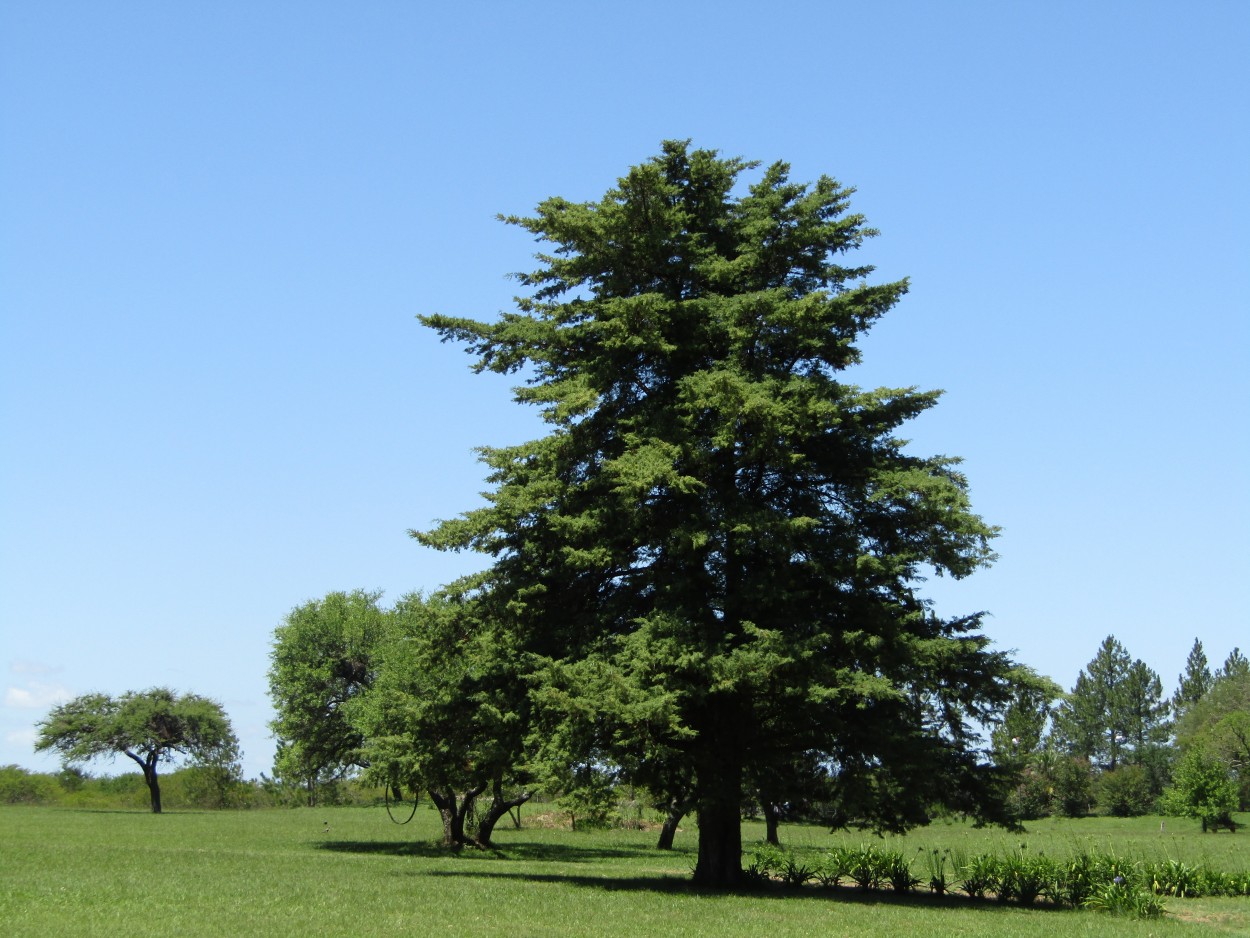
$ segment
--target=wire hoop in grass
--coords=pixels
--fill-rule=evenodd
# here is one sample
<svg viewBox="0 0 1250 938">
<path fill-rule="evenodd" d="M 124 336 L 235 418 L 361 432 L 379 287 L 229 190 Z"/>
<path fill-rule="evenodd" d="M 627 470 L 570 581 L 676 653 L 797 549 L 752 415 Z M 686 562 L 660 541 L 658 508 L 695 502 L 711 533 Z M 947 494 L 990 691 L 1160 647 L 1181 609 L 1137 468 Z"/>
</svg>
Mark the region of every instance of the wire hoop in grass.
<svg viewBox="0 0 1250 938">
<path fill-rule="evenodd" d="M 418 805 L 418 798 L 414 795 L 411 812 L 407 818 L 401 821 L 396 819 L 391 807 L 391 786 L 387 784 L 384 788 L 384 799 L 387 815 L 394 824 L 403 825 L 409 823 L 413 818 Z M 397 798 L 397 804 L 402 810 L 402 798 Z"/>
</svg>

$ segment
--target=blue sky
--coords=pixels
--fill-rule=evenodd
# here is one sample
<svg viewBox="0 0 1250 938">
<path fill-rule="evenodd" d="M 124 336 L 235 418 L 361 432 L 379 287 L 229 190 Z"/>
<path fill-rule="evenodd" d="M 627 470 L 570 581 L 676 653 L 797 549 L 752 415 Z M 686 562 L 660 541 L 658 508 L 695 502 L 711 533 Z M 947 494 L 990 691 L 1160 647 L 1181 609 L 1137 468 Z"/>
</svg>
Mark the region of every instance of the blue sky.
<svg viewBox="0 0 1250 938">
<path fill-rule="evenodd" d="M 1235 645 L 1250 649 L 1250 392 L 1250 118 L 1250 6 L 1243 3 L 680 3 L 421 3 L 3 4 L 0 15 L 0 764 L 55 768 L 31 749 L 35 722 L 68 695 L 166 685 L 219 698 L 240 733 L 249 777 L 272 767 L 265 677 L 272 631 L 293 606 L 336 589 L 429 590 L 482 561 L 421 549 L 405 533 L 477 505 L 483 475 L 471 449 L 540 433 L 535 417 L 511 403 L 507 379 L 471 375 L 466 357 L 415 322 L 431 311 L 488 318 L 511 305 L 509 272 L 527 268 L 534 244 L 493 215 L 526 212 L 549 194 L 591 200 L 670 137 L 750 158 L 789 161 L 798 180 L 826 173 L 858 189 L 853 205 L 883 232 L 859 253 L 884 279 L 911 276 L 912 291 L 866 342 L 859 383 L 946 388 L 944 401 L 910 428 L 916 450 L 964 456 L 976 510 L 1003 528 L 997 565 L 965 581 L 927 584 L 941 612 L 989 611 L 993 640 L 1068 687 L 1108 633 L 1161 674 L 1169 692 L 1196 636 L 1216 666 Z"/>
</svg>

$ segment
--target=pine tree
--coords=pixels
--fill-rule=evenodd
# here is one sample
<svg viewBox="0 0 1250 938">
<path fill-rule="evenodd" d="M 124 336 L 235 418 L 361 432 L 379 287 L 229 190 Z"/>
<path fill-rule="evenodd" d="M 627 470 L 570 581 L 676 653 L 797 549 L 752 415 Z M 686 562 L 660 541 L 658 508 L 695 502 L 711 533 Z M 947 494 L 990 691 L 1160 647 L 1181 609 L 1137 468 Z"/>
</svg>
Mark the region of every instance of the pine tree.
<svg viewBox="0 0 1250 938">
<path fill-rule="evenodd" d="M 1162 685 L 1158 675 L 1140 660 L 1133 660 L 1122 644 L 1113 636 L 1107 636 L 1095 656 L 1079 674 L 1073 689 L 1057 711 L 1055 718 L 1056 735 L 1070 754 L 1090 760 L 1113 772 L 1124 758 L 1134 765 L 1152 759 L 1152 749 L 1167 738 L 1169 704 L 1162 696 Z"/>
<path fill-rule="evenodd" d="M 673 778 L 689 785 L 699 824 L 698 883 L 728 885 L 741 878 L 740 808 L 750 781 L 812 756 L 829 772 L 845 817 L 881 829 L 904 830 L 944 805 L 990 819 L 1002 816 L 1001 778 L 975 754 L 975 722 L 992 719 L 1008 698 L 1015 666 L 980 633 L 980 615 L 940 619 L 915 589 L 926 571 L 962 577 L 990 562 L 994 529 L 973 513 L 955 459 L 909 454 L 896 430 L 936 403 L 939 393 L 904 389 L 861 390 L 842 375 L 860 360 L 856 342 L 907 290 L 905 281 L 870 286 L 868 266 L 843 266 L 842 259 L 875 232 L 848 210 L 850 191 L 826 176 L 811 185 L 792 183 L 785 163 L 772 164 L 743 192 L 737 186 L 754 164 L 668 141 L 660 155 L 632 169 L 597 203 L 544 200 L 534 217 L 504 219 L 549 245 L 535 271 L 518 277 L 529 293 L 495 323 L 437 315 L 422 321 L 477 356 L 475 369 L 526 375 L 516 399 L 540 408 L 552 431 L 530 444 L 482 450 L 493 487 L 487 505 L 415 536 L 436 548 L 481 550 L 495 558 L 486 582 L 494 616 L 534 668 L 534 764 L 567 775 L 580 764 L 614 764 L 633 782 L 661 791 Z"/>
<path fill-rule="evenodd" d="M 1178 676 L 1178 687 L 1172 699 L 1173 712 L 1179 720 L 1193 704 L 1198 702 L 1210 689 L 1214 681 L 1201 641 L 1196 638 L 1187 658 L 1185 672 Z"/>
</svg>

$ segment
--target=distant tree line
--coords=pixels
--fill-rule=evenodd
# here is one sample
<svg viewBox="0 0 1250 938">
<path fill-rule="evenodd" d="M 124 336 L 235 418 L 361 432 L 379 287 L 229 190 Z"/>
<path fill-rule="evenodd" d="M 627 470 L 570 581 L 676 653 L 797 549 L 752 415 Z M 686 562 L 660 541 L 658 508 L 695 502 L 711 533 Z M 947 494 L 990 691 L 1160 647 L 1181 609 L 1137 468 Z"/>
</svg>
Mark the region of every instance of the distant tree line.
<svg viewBox="0 0 1250 938">
<path fill-rule="evenodd" d="M 1221 666 L 1212 672 L 1201 641 L 1196 638 L 1171 698 L 1164 696 L 1160 675 L 1130 654 L 1116 637 L 1108 635 L 1068 693 L 1040 693 L 1035 689 L 1020 690 L 991 735 L 995 762 L 1015 771 L 1018 781 L 1011 801 L 1017 817 L 1029 819 L 1050 815 L 1080 816 L 1096 811 L 1121 817 L 1157 811 L 1195 817 L 1206 827 L 1229 826 L 1230 813 L 1250 805 L 1250 661 L 1235 647 Z"/>
</svg>

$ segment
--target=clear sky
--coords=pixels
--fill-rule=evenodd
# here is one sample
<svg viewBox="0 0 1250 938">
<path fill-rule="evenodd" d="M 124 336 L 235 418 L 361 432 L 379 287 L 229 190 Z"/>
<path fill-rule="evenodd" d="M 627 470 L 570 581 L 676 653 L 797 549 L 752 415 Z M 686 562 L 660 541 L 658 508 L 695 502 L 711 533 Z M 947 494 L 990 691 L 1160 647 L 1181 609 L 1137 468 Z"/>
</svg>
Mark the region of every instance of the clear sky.
<svg viewBox="0 0 1250 938">
<path fill-rule="evenodd" d="M 1250 649 L 1250 109 L 1250 5 L 1243 2 L 854 3 L 580 2 L 551 3 L 6 3 L 0 12 L 0 763 L 54 770 L 56 760 L 33 754 L 34 723 L 69 695 L 166 685 L 220 699 L 243 742 L 246 775 L 272 768 L 266 676 L 272 631 L 295 605 L 337 589 L 430 590 L 483 561 L 421 549 L 405 533 L 475 506 L 484 483 L 472 447 L 518 441 L 540 432 L 533 415 L 511 403 L 507 379 L 470 374 L 467 356 L 416 323 L 431 311 L 490 318 L 511 304 L 509 272 L 527 268 L 534 243 L 493 215 L 526 212 L 548 195 L 592 200 L 671 137 L 753 159 L 790 161 L 796 180 L 828 174 L 858 189 L 853 206 L 882 231 L 855 260 L 878 265 L 878 279 L 911 276 L 912 291 L 867 341 L 859 383 L 946 388 L 944 402 L 911 427 L 916 450 L 964 456 L 976 510 L 1003 528 L 997 565 L 965 581 L 926 584 L 942 613 L 988 610 L 991 637 L 1067 687 L 1109 633 L 1160 673 L 1170 694 L 1195 636 L 1217 666 L 1235 645 Z"/>
</svg>

